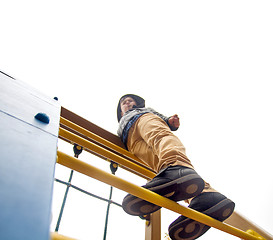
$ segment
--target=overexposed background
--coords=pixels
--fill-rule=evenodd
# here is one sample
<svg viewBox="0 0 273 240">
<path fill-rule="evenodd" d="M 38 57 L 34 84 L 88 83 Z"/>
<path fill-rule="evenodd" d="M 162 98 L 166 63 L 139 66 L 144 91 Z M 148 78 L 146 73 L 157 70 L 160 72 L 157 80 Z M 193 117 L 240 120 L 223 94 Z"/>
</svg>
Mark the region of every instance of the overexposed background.
<svg viewBox="0 0 273 240">
<path fill-rule="evenodd" d="M 215 188 L 236 202 L 236 210 L 256 223 L 272 234 L 273 196 L 272 153 L 273 139 L 272 87 L 273 41 L 273 1 L 248 1 L 244 0 L 228 1 L 126 1 L 61 0 L 35 1 L 5 0 L 0 2 L 0 24 L 1 28 L 0 47 L 0 70 L 29 84 L 52 98 L 57 96 L 61 105 L 105 129 L 113 133 L 117 131 L 116 108 L 119 98 L 125 93 L 135 93 L 146 99 L 146 105 L 167 116 L 178 114 L 181 120 L 181 128 L 175 133 L 186 146 L 188 156 L 201 176 Z M 107 204 L 70 189 L 59 233 L 83 240 L 90 239 L 102 239 Z M 135 239 L 144 239 L 144 220 L 126 214 L 118 207 L 111 205 L 108 232 L 108 240 Z M 75 172 L 72 183 L 91 192 L 108 198 L 110 186 L 76 173 Z M 54 230 L 65 188 L 63 184 L 55 183 L 52 217 L 52 230 Z M 110 172 L 108 163 L 84 152 L 79 158 Z M 231 240 L 236 238 L 212 228 L 208 233 L 202 236 L 202 240 L 221 239 Z M 162 240 L 169 224 L 179 216 L 163 209 L 162 232 Z M 116 174 L 140 185 L 146 184 L 144 180 L 132 176 L 119 168 Z M 70 170 L 57 166 L 55 176 L 67 182 Z M 113 201 L 121 202 L 126 193 L 114 189 Z M 73 155 L 72 147 L 60 140 L 58 147 Z"/>
</svg>

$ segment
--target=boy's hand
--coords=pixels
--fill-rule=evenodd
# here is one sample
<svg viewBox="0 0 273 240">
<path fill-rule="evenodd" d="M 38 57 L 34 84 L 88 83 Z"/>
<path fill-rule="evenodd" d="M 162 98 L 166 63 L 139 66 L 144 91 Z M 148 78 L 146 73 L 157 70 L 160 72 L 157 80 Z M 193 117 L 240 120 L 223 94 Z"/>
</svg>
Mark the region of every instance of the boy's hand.
<svg viewBox="0 0 273 240">
<path fill-rule="evenodd" d="M 171 116 L 168 121 L 170 126 L 174 127 L 175 128 L 179 128 L 180 124 L 179 118 L 177 114 L 176 114 L 172 116 Z"/>
</svg>

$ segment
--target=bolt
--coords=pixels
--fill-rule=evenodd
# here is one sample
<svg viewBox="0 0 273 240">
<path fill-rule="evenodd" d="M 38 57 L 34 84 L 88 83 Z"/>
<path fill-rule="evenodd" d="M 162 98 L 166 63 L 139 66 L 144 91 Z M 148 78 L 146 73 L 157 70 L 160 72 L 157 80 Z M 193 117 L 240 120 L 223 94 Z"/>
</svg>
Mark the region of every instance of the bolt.
<svg viewBox="0 0 273 240">
<path fill-rule="evenodd" d="M 35 115 L 35 119 L 36 119 L 46 124 L 48 124 L 50 120 L 50 118 L 44 113 L 39 113 Z"/>
</svg>

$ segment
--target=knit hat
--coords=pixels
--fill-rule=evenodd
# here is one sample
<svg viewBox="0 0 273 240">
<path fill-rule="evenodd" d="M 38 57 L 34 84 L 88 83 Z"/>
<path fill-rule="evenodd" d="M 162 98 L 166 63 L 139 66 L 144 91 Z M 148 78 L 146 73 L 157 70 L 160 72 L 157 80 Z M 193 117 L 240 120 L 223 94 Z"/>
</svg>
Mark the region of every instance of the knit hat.
<svg viewBox="0 0 273 240">
<path fill-rule="evenodd" d="M 145 100 L 142 98 L 136 95 L 132 94 L 127 94 L 123 96 L 122 96 L 119 101 L 117 108 L 117 116 L 118 122 L 119 122 L 122 116 L 121 115 L 121 109 L 120 104 L 123 99 L 127 97 L 130 97 L 134 99 L 137 105 L 136 108 L 141 108 L 145 107 Z"/>
</svg>

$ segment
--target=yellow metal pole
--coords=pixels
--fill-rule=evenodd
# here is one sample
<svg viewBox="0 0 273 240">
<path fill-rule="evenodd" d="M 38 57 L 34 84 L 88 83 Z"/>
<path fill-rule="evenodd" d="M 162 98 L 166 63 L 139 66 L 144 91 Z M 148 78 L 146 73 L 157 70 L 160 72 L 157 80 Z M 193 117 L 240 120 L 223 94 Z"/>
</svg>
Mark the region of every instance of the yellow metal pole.
<svg viewBox="0 0 273 240">
<path fill-rule="evenodd" d="M 150 215 L 150 219 L 148 220 L 146 220 L 145 233 L 145 240 L 157 240 L 161 239 L 161 210 L 159 210 L 151 214 Z"/>
<path fill-rule="evenodd" d="M 262 240 L 266 240 L 266 239 L 256 232 L 254 230 L 250 229 L 246 231 L 248 233 L 257 237 Z"/>
<path fill-rule="evenodd" d="M 260 235 L 263 236 L 263 239 L 272 240 L 273 240 L 273 236 L 263 229 L 257 225 L 252 222 L 241 214 L 237 212 L 233 212 L 233 213 L 226 221 L 225 219 L 225 223 L 229 224 L 233 226 L 249 233 L 253 232 L 254 233 L 254 231 Z M 255 234 L 251 234 L 254 235 L 256 235 Z"/>
<path fill-rule="evenodd" d="M 95 134 L 76 124 L 62 117 L 60 117 L 60 123 L 92 139 L 93 140 L 94 140 L 120 153 L 125 156 L 130 158 L 141 164 L 139 159 L 133 154 L 122 148 L 99 136 Z"/>
<path fill-rule="evenodd" d="M 148 179 L 152 179 L 155 175 L 156 174 L 152 172 L 145 168 L 125 159 L 125 158 L 116 154 L 93 143 L 66 130 L 60 127 L 59 131 L 59 135 L 85 148 L 97 153 L 102 156 L 115 162 L 128 167 L 137 173 L 139 173 L 148 178 Z"/>
<path fill-rule="evenodd" d="M 75 170 L 81 173 L 113 186 L 131 194 L 150 202 L 168 209 L 190 218 L 233 235 L 243 239 L 250 240 L 261 240 L 261 239 L 229 225 L 218 221 L 208 216 L 198 212 L 192 209 L 182 206 L 177 203 L 159 195 L 146 189 L 124 180 L 118 177 L 88 164 L 64 153 L 58 151 L 57 154 L 58 158 L 57 162 L 67 167 Z"/>
<path fill-rule="evenodd" d="M 59 234 L 56 232 L 52 232 L 51 235 L 51 240 L 77 240 L 73 238 L 72 238 Z"/>
</svg>

